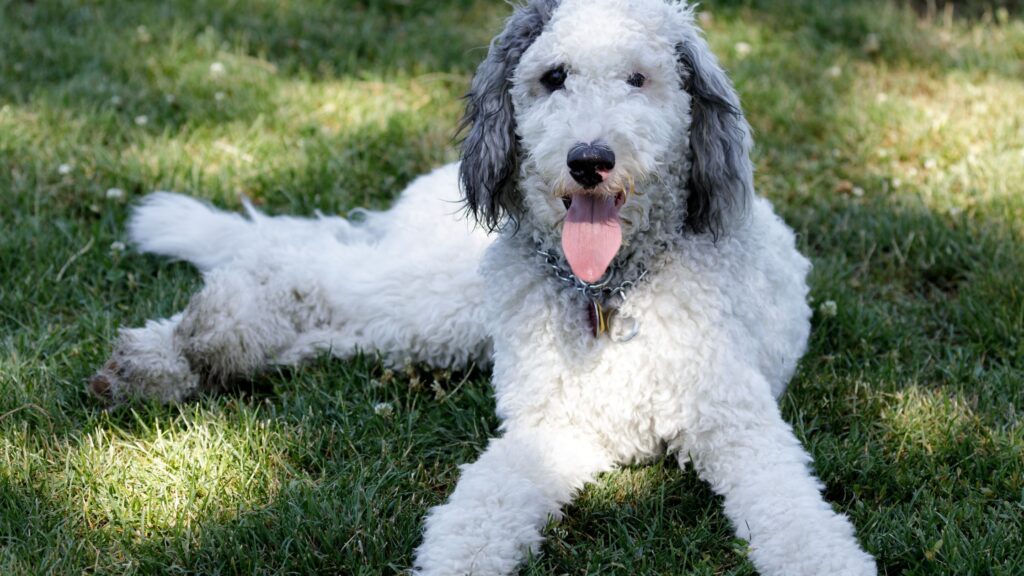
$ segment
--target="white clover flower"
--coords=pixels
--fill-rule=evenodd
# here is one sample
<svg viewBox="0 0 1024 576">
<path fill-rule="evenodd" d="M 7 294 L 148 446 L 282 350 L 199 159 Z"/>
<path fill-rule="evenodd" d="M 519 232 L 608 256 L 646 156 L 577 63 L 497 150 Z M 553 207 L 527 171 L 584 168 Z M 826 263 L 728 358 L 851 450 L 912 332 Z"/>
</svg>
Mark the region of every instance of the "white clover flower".
<svg viewBox="0 0 1024 576">
<path fill-rule="evenodd" d="M 826 75 L 831 78 L 837 78 L 841 76 L 842 72 L 842 68 L 837 65 L 833 65 L 826 70 Z"/>
<path fill-rule="evenodd" d="M 58 166 L 57 170 L 60 175 L 67 175 L 71 173 L 73 169 L 72 165 L 68 163 L 63 163 Z"/>
<path fill-rule="evenodd" d="M 838 308 L 836 302 L 832 300 L 828 300 L 821 303 L 818 309 L 820 314 L 824 317 L 830 318 L 837 316 Z"/>
<path fill-rule="evenodd" d="M 394 406 L 389 402 L 381 402 L 374 404 L 373 409 L 376 414 L 384 418 L 388 418 L 393 415 L 394 411 Z"/>
<path fill-rule="evenodd" d="M 226 72 L 226 68 L 223 63 L 216 61 L 210 64 L 209 70 L 210 74 L 214 76 L 222 76 Z"/>
<path fill-rule="evenodd" d="M 220 102 L 224 101 L 226 99 L 226 95 L 223 91 L 219 91 L 214 94 L 214 97 L 215 101 Z"/>
<path fill-rule="evenodd" d="M 115 241 L 110 245 L 110 249 L 112 252 L 119 253 L 125 251 L 126 247 L 126 243 L 119 241 Z"/>
<path fill-rule="evenodd" d="M 748 55 L 752 52 L 752 47 L 749 43 L 745 42 L 739 42 L 735 44 L 734 48 L 738 56 L 742 58 Z"/>
<path fill-rule="evenodd" d="M 167 93 L 164 95 L 164 99 L 167 104 L 173 104 L 176 102 L 176 98 L 175 94 Z"/>
<path fill-rule="evenodd" d="M 144 115 L 140 115 L 135 117 L 134 121 L 136 125 L 143 126 L 147 124 L 148 124 L 149 120 L 148 116 Z"/>
<path fill-rule="evenodd" d="M 879 51 L 881 47 L 880 37 L 875 33 L 869 33 L 865 38 L 862 45 L 862 49 L 869 54 L 873 54 Z"/>
<path fill-rule="evenodd" d="M 105 198 L 113 200 L 120 200 L 124 198 L 125 194 L 124 190 L 119 188 L 108 188 L 105 193 Z"/>
</svg>

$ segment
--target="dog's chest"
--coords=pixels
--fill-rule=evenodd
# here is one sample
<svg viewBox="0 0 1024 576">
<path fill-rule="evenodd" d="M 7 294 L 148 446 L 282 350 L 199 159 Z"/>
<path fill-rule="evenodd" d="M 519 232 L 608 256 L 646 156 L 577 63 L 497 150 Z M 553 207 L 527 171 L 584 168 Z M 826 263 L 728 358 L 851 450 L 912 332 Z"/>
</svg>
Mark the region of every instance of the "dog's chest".
<svg viewBox="0 0 1024 576">
<path fill-rule="evenodd" d="M 522 424 L 545 425 L 569 425 L 596 434 L 621 461 L 641 460 L 659 454 L 665 442 L 673 440 L 687 416 L 687 394 L 702 366 L 699 340 L 689 336 L 700 333 L 697 318 L 656 280 L 636 289 L 618 313 L 637 323 L 637 335 L 627 342 L 617 342 L 605 335 L 595 339 L 584 302 L 539 281 L 507 299 L 499 314 L 498 333 L 495 338 L 495 366 L 494 379 L 499 417 Z"/>
</svg>

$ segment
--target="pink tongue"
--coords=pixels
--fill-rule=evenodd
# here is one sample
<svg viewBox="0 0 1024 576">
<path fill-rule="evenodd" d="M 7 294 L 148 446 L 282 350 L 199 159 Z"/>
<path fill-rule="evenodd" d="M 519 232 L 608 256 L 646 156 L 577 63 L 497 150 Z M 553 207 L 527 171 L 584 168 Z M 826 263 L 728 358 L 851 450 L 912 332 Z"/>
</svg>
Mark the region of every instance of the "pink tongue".
<svg viewBox="0 0 1024 576">
<path fill-rule="evenodd" d="M 599 197 L 589 194 L 574 194 L 566 217 L 562 233 L 562 248 L 574 275 L 585 282 L 594 283 L 602 277 L 621 246 L 621 230 L 615 198 L 603 196 Z"/>
</svg>

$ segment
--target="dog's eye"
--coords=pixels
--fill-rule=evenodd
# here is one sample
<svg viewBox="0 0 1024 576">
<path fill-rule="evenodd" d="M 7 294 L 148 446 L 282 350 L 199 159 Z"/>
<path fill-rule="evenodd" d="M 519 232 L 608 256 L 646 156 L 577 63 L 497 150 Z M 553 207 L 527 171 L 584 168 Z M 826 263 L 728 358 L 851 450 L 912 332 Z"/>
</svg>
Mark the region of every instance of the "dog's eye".
<svg viewBox="0 0 1024 576">
<path fill-rule="evenodd" d="M 639 88 L 643 86 L 646 81 L 646 76 L 638 72 L 635 72 L 628 77 L 627 83 L 635 87 Z"/>
<path fill-rule="evenodd" d="M 559 66 L 548 71 L 540 78 L 540 82 L 550 91 L 553 92 L 563 88 L 567 76 L 563 67 Z"/>
</svg>

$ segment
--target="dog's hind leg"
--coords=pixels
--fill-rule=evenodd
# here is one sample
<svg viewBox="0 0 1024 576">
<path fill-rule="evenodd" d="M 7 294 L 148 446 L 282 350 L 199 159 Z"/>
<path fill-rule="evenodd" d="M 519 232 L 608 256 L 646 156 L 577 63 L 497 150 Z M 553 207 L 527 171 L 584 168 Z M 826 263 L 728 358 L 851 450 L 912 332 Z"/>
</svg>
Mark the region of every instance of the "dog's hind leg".
<svg viewBox="0 0 1024 576">
<path fill-rule="evenodd" d="M 213 387 L 232 378 L 251 376 L 269 364 L 277 352 L 290 346 L 303 334 L 329 322 L 330 315 L 321 298 L 313 297 L 317 286 L 300 286 L 298 282 L 289 282 L 285 266 L 268 264 L 260 268 L 253 268 L 240 262 L 206 273 L 204 287 L 192 297 L 184 311 L 168 319 L 149 321 L 141 328 L 121 329 L 112 357 L 90 380 L 90 389 L 99 395 L 116 400 L 132 397 L 145 397 L 167 402 L 181 401 L 204 387 Z"/>
<path fill-rule="evenodd" d="M 440 366 L 463 366 L 488 362 L 490 348 L 482 282 L 475 270 L 475 261 L 463 255 L 438 253 L 436 249 L 408 246 L 400 256 L 398 245 L 335 246 L 313 254 L 300 250 L 294 253 L 250 254 L 206 273 L 204 287 L 192 297 L 184 311 L 168 319 L 152 321 L 139 328 L 121 330 L 113 356 L 89 382 L 93 391 L 108 398 L 147 397 L 168 402 L 180 401 L 205 386 L 215 386 L 230 379 L 250 377 L 270 365 L 295 364 L 323 352 L 346 359 L 361 351 L 380 354 L 393 367 L 411 361 Z"/>
<path fill-rule="evenodd" d="M 490 347 L 484 303 L 485 291 L 477 267 L 490 239 L 457 217 L 455 170 L 450 166 L 413 182 L 392 210 L 367 214 L 364 222 L 354 225 L 340 218 L 273 218 L 251 211 L 248 219 L 216 210 L 188 198 L 164 194 L 146 201 L 130 223 L 133 239 L 146 250 L 193 261 L 204 273 L 205 284 L 181 314 L 137 328 L 122 330 L 113 357 L 90 381 L 92 391 L 112 399 L 140 396 L 178 402 L 205 385 L 252 375 L 270 364 L 293 364 L 322 352 L 348 358 L 359 351 L 380 353 L 393 366 L 412 360 L 439 366 L 464 365 L 488 360 Z"/>
<path fill-rule="evenodd" d="M 175 331 L 183 316 L 179 314 L 170 318 L 148 321 L 143 327 L 120 330 L 115 350 L 109 359 L 89 380 L 89 391 L 102 398 L 112 400 L 120 400 L 129 397 L 145 397 L 167 402 L 179 401 L 193 394 L 199 387 L 200 381 L 181 352 L 175 341 Z"/>
</svg>

